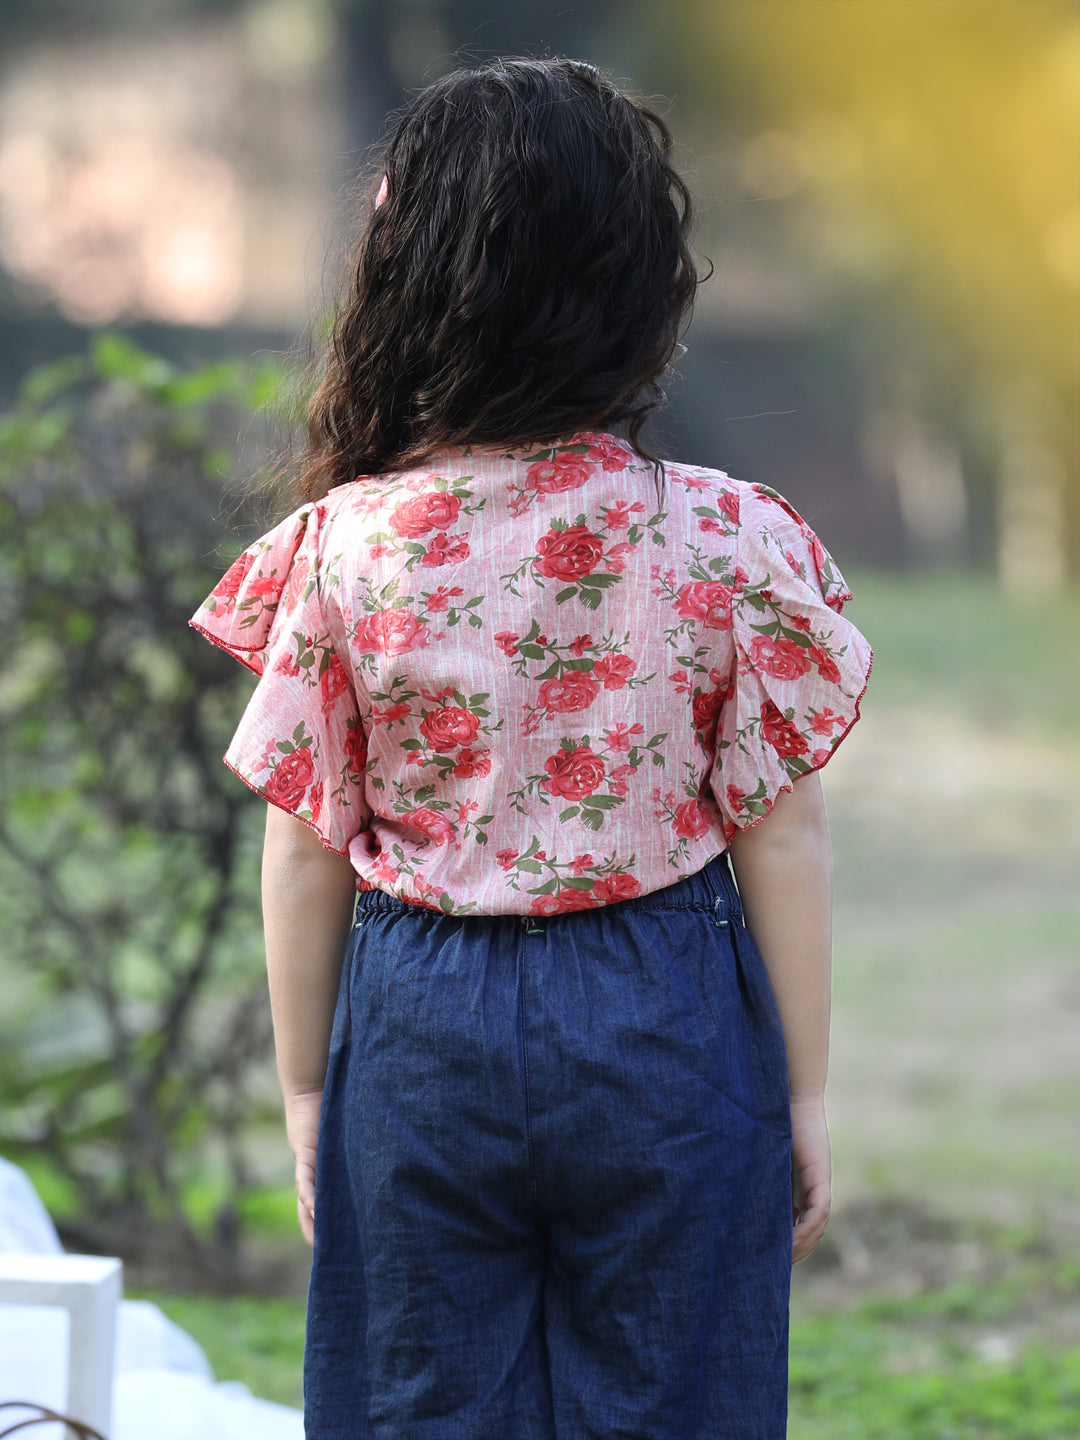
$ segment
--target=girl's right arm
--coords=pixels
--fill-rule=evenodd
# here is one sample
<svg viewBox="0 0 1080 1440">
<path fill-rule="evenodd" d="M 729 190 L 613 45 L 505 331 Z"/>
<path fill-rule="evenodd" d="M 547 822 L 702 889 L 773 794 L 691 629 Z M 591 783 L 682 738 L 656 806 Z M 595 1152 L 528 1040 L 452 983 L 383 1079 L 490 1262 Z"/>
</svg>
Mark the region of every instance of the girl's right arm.
<svg viewBox="0 0 1080 1440">
<path fill-rule="evenodd" d="M 793 1195 L 793 1263 L 806 1257 L 823 1238 L 831 1205 L 831 1154 L 824 1107 L 830 1017 L 832 864 L 825 807 L 818 774 L 814 772 L 795 780 L 792 792 L 779 794 L 771 814 L 731 840 L 730 854 L 747 924 L 765 962 L 781 1019 L 787 1052 L 792 1125 Z"/>
</svg>

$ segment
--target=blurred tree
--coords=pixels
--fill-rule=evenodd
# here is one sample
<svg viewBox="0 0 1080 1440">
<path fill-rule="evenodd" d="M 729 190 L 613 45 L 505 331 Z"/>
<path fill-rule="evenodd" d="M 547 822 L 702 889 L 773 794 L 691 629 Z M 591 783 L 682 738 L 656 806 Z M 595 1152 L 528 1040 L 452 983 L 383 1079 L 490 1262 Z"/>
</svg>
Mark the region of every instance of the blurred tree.
<svg viewBox="0 0 1080 1440">
<path fill-rule="evenodd" d="M 249 1083 L 253 1065 L 267 1056 L 270 1031 L 256 904 L 257 805 L 219 761 L 245 694 L 244 677 L 185 623 L 230 560 L 217 557 L 222 478 L 232 464 L 238 423 L 267 394 L 274 377 L 229 361 L 184 373 L 114 333 L 95 336 L 88 357 L 72 357 L 30 373 L 15 409 L 0 420 L 0 772 L 5 804 L 0 820 L 0 888 L 5 1005 L 0 1020 L 0 1144 L 6 1154 L 46 1166 L 71 1195 L 68 1241 L 134 1258 L 152 1249 L 227 1279 L 240 1265 L 237 1202 L 248 1180 L 243 1130 L 253 1112 Z M 219 1201 L 209 1234 L 192 1223 L 183 1196 L 217 1151 Z"/>
<path fill-rule="evenodd" d="M 665 47 L 669 69 L 688 83 L 703 122 L 734 127 L 744 136 L 743 179 L 762 198 L 803 191 L 808 201 L 802 219 L 814 233 L 824 266 L 853 287 L 887 284 L 924 317 L 928 337 L 939 332 L 965 365 L 968 412 L 998 456 L 1004 578 L 1061 580 L 1066 476 L 1074 508 L 1080 491 L 1080 324 L 1080 15 L 1072 0 L 697 0 L 671 7 L 657 38 Z"/>
</svg>

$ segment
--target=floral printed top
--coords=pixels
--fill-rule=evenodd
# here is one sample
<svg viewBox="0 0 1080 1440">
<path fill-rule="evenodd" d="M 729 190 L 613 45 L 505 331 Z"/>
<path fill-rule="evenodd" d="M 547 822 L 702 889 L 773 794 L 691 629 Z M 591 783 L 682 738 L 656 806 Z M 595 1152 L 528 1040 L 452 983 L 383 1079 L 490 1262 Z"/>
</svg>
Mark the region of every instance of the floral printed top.
<svg viewBox="0 0 1080 1440">
<path fill-rule="evenodd" d="M 491 446 L 439 450 L 420 470 L 354 480 L 289 515 L 236 559 L 190 622 L 260 676 L 224 759 L 253 790 L 308 824 L 356 869 L 359 884 L 450 913 L 554 913 L 609 904 L 674 883 L 723 851 L 735 833 L 758 822 L 798 777 L 824 765 L 856 720 L 873 658 L 869 644 L 840 611 L 851 593 L 819 538 L 778 492 L 704 467 L 668 464 L 664 507 L 658 509 L 652 467 L 613 435 L 588 432 L 551 447 L 511 451 Z"/>
</svg>

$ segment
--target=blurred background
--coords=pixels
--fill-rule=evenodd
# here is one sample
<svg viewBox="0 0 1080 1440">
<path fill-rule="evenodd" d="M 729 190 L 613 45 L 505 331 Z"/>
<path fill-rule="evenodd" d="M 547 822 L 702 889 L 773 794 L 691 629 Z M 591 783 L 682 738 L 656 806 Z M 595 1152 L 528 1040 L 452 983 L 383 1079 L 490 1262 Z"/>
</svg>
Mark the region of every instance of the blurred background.
<svg viewBox="0 0 1080 1440">
<path fill-rule="evenodd" d="M 1072 0 L 385 0 L 4 0 L 0 12 L 0 735 L 7 804 L 0 825 L 0 1154 L 28 1169 L 69 1247 L 125 1255 L 128 1278 L 192 1327 L 220 1369 L 297 1405 L 305 1267 L 274 1083 L 256 901 L 260 808 L 218 761 L 249 685 L 183 625 L 252 528 L 236 485 L 260 460 L 283 361 L 331 301 L 334 263 L 350 231 L 349 182 L 404 94 L 451 67 L 497 54 L 573 54 L 662 103 L 697 207 L 696 251 L 712 265 L 654 441 L 664 453 L 778 487 L 824 537 L 856 593 L 847 610 L 877 650 L 863 718 L 824 775 L 837 861 L 835 995 L 829 1103 L 837 1205 L 825 1243 L 795 1271 L 792 1436 L 1073 1436 L 1080 1428 L 1080 1060 L 1080 733 L 1080 7 Z"/>
</svg>

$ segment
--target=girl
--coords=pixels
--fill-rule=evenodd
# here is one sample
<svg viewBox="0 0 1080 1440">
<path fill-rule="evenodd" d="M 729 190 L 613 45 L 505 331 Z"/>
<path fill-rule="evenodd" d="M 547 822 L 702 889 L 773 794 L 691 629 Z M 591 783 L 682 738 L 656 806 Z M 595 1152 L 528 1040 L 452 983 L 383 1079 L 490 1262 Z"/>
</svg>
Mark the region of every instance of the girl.
<svg viewBox="0 0 1080 1440">
<path fill-rule="evenodd" d="M 514 59 L 447 75 L 406 105 L 384 149 L 380 192 L 357 240 L 351 292 L 337 317 L 290 514 L 235 562 L 191 622 L 261 677 L 224 759 L 268 802 L 262 904 L 277 1054 L 304 1234 L 313 1247 L 303 1388 L 309 1440 L 718 1440 L 775 1440 L 785 1434 L 790 1267 L 820 1242 L 830 1206 L 830 1155 L 823 1101 L 829 1012 L 830 856 L 818 771 L 855 721 L 873 657 L 864 637 L 839 613 L 850 592 L 818 537 L 776 491 L 705 467 L 651 463 L 639 437 L 686 322 L 697 279 L 687 240 L 692 208 L 662 118 L 582 62 Z"/>
</svg>

